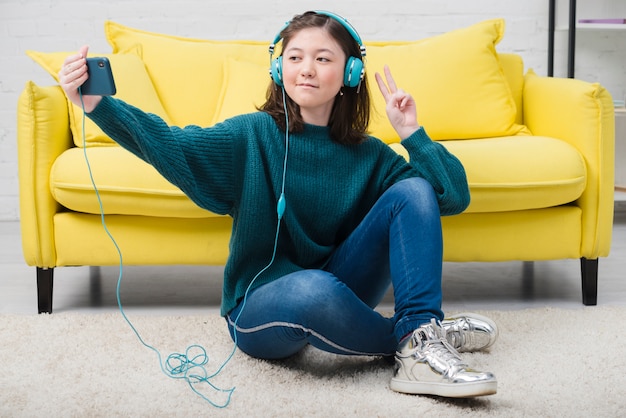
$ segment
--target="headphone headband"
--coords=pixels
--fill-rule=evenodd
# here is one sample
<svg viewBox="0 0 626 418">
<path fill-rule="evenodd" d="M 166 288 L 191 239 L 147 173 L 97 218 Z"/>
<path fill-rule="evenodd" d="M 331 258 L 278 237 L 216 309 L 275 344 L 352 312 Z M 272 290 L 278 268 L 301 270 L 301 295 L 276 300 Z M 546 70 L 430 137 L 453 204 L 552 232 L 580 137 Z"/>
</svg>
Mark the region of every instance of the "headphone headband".
<svg viewBox="0 0 626 418">
<path fill-rule="evenodd" d="M 355 28 L 351 25 L 347 19 L 331 12 L 327 11 L 315 10 L 314 12 L 321 15 L 327 16 L 333 19 L 342 25 L 349 33 L 358 44 L 361 52 L 362 57 L 366 55 L 366 49 L 360 37 Z M 269 49 L 270 55 L 273 55 L 275 46 L 282 39 L 281 35 L 284 29 L 286 29 L 290 24 L 292 20 L 288 20 L 283 26 L 276 35 L 270 45 Z"/>
<path fill-rule="evenodd" d="M 364 65 L 362 59 L 357 57 L 348 57 L 344 75 L 344 85 L 351 87 L 359 87 L 364 76 Z M 270 62 L 270 77 L 280 86 L 282 86 L 282 56 L 272 60 L 276 43 L 282 40 L 281 33 L 291 24 L 291 20 L 286 22 L 277 34 L 269 46 Z M 344 27 L 359 46 L 361 57 L 366 56 L 366 49 L 360 37 L 354 27 L 344 18 L 336 14 L 326 11 L 317 11 L 316 9 L 315 13 L 329 17 L 341 24 Z"/>
</svg>

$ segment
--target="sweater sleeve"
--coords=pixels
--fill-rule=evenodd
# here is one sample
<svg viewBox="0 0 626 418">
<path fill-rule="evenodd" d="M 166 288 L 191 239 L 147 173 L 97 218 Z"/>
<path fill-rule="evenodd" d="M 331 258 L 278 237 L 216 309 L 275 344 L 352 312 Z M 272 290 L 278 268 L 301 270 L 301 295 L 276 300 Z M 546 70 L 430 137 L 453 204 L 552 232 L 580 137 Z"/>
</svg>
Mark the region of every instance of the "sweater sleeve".
<svg viewBox="0 0 626 418">
<path fill-rule="evenodd" d="M 197 126 L 190 126 L 183 128 L 169 126 L 158 116 L 146 113 L 119 100 L 109 97 L 103 97 L 102 101 L 88 116 L 108 135 L 120 145 L 153 166 L 169 181 L 178 187 L 199 206 L 219 214 L 228 214 L 232 211 L 233 177 L 233 155 L 232 134 L 225 123 L 213 128 L 201 128 Z"/>
<path fill-rule="evenodd" d="M 441 215 L 452 215 L 460 213 L 466 209 L 470 202 L 470 194 L 465 170 L 461 162 L 442 145 L 430 139 L 423 127 L 401 142 L 409 153 L 411 166 L 417 171 L 419 176 L 425 178 L 433 187 L 438 197 Z"/>
</svg>

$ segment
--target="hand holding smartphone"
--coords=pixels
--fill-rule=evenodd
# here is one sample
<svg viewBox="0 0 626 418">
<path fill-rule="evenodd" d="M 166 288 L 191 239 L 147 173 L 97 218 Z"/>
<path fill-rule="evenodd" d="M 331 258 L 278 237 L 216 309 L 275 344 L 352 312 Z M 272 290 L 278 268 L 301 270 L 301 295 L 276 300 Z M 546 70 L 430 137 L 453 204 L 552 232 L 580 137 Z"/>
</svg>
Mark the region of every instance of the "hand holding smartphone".
<svg viewBox="0 0 626 418">
<path fill-rule="evenodd" d="M 80 88 L 83 95 L 107 96 L 116 95 L 116 88 L 111 68 L 110 61 L 105 57 L 86 58 L 89 77 Z"/>
</svg>

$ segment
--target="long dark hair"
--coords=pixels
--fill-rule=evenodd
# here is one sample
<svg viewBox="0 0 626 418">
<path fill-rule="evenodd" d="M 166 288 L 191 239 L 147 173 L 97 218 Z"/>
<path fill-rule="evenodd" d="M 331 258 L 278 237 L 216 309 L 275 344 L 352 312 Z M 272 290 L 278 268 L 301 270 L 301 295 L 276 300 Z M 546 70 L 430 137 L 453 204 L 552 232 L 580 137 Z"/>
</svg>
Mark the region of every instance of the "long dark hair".
<svg viewBox="0 0 626 418">
<path fill-rule="evenodd" d="M 338 94 L 333 105 L 329 122 L 330 135 L 333 140 L 345 144 L 356 144 L 361 142 L 366 138 L 370 115 L 370 99 L 367 81 L 365 76 L 359 87 L 342 86 L 343 95 Z M 338 43 L 347 57 L 355 57 L 363 59 L 361 55 L 360 47 L 356 41 L 343 25 L 334 19 L 326 15 L 313 12 L 307 12 L 293 18 L 287 27 L 282 30 L 281 34 L 283 51 L 293 37 L 300 31 L 307 28 L 324 28 Z M 267 100 L 259 109 L 269 114 L 284 131 L 286 128 L 282 89 L 272 81 L 268 87 Z M 289 120 L 289 132 L 301 132 L 304 128 L 304 122 L 300 113 L 300 107 L 292 99 L 285 95 Z"/>
</svg>

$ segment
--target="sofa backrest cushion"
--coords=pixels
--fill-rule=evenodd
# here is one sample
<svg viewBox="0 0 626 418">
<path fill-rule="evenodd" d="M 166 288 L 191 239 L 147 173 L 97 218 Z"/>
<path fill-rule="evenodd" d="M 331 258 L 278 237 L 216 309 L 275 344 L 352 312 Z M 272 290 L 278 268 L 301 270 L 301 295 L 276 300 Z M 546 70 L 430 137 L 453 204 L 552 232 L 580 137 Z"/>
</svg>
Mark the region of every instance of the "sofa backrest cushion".
<svg viewBox="0 0 626 418">
<path fill-rule="evenodd" d="M 432 138 L 438 140 L 490 137 L 530 133 L 519 122 L 518 107 L 494 46 L 503 38 L 505 24 L 503 19 L 492 19 L 440 35 L 413 42 L 367 42 L 366 68 L 374 104 L 370 132 L 386 142 L 396 142 L 397 138 L 385 115 L 384 101 L 378 90 L 374 78 L 374 72 L 382 72 L 385 64 L 389 65 L 399 86 L 412 93 L 417 102 L 419 120 L 427 129 Z M 141 45 L 142 57 L 165 109 L 177 125 L 197 124 L 209 125 L 234 115 L 251 111 L 265 99 L 265 92 L 270 82 L 268 74 L 269 61 L 268 42 L 248 41 L 220 41 L 186 38 L 149 32 L 128 27 L 109 21 L 104 25 L 107 39 L 115 52 Z M 515 80 L 524 80 L 521 71 Z"/>
<path fill-rule="evenodd" d="M 490 19 L 471 26 L 417 41 L 367 42 L 366 71 L 374 108 L 370 125 L 370 133 L 388 143 L 398 142 L 397 136 L 386 118 L 384 100 L 379 92 L 374 77 L 375 72 L 382 73 L 384 65 L 389 65 L 398 85 L 412 94 L 418 104 L 418 118 L 434 140 L 483 138 L 531 133 L 521 123 L 521 92 L 523 88 L 523 64 L 518 54 L 499 55 L 494 48 L 504 34 L 504 19 Z M 144 110 L 164 117 L 168 123 L 180 126 L 193 125 L 209 126 L 232 116 L 253 111 L 264 102 L 267 89 L 272 84 L 268 72 L 269 63 L 268 42 L 256 41 L 220 41 L 187 38 L 143 31 L 109 21 L 105 25 L 106 38 L 113 48 L 113 54 L 109 54 L 118 88 L 118 97 Z M 30 51 L 29 55 L 48 70 L 55 79 L 62 62 L 69 53 L 42 54 Z M 111 144 L 110 140 L 91 122 L 87 120 L 87 141 L 92 144 Z M 80 109 L 70 107 L 72 132 L 78 146 L 82 140 Z"/>
<path fill-rule="evenodd" d="M 157 114 L 169 122 L 171 121 L 164 109 L 158 97 L 141 59 L 134 49 L 127 53 L 109 54 L 90 53 L 89 56 L 106 56 L 110 61 L 117 89 L 116 97 L 125 101 L 148 112 Z M 58 82 L 58 74 L 66 57 L 77 52 L 59 52 L 47 53 L 28 50 L 27 55 L 40 65 Z M 68 101 L 68 106 L 70 122 L 70 127 L 74 140 L 75 146 L 83 146 L 83 117 L 82 109 Z M 114 145 L 115 143 L 96 125 L 89 118 L 85 118 L 85 140 L 88 145 Z"/>
<path fill-rule="evenodd" d="M 512 95 L 514 101 L 516 105 L 517 111 L 515 123 L 520 125 L 524 124 L 523 111 L 523 94 L 525 77 L 524 79 L 524 64 L 521 56 L 513 53 L 499 53 L 498 55 L 501 65 Z"/>
<path fill-rule="evenodd" d="M 166 111 L 176 125 L 183 126 L 191 124 L 207 126 L 213 122 L 218 105 L 218 101 L 224 76 L 223 71 L 225 61 L 229 58 L 241 59 L 265 65 L 268 74 L 269 62 L 268 42 L 256 41 L 221 41 L 186 38 L 144 31 L 124 26 L 110 21 L 105 23 L 105 36 L 115 52 L 122 51 L 140 44 L 142 57 L 157 92 Z M 269 84 L 269 74 L 264 85 Z"/>
<path fill-rule="evenodd" d="M 513 135 L 524 132 L 528 133 L 523 126 L 516 123 L 517 107 L 495 48 L 504 33 L 504 19 L 491 19 L 460 29 L 415 42 L 381 45 L 376 43 L 368 47 L 367 64 L 370 86 L 377 89 L 374 78 L 374 72 L 382 73 L 385 64 L 389 65 L 397 85 L 412 94 L 416 102 L 419 122 L 425 126 L 430 136 L 435 140 L 480 138 Z M 381 95 L 377 92 L 373 95 L 375 107 L 371 129 L 384 139 L 395 137 L 393 130 L 385 115 L 385 104 Z"/>
<path fill-rule="evenodd" d="M 223 67 L 224 75 L 221 87 L 217 106 L 213 120 L 213 124 L 217 123 L 234 116 L 245 113 L 254 112 L 257 108 L 265 102 L 268 87 L 273 85 L 270 81 L 268 66 L 241 59 L 228 58 L 224 63 Z"/>
</svg>

